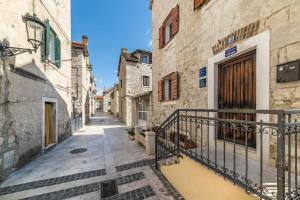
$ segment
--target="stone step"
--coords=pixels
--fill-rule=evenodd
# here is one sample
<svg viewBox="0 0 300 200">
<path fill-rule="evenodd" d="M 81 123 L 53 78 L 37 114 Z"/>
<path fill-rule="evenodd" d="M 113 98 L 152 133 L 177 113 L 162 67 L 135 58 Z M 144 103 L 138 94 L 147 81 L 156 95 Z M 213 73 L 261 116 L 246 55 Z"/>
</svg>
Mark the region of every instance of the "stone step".
<svg viewBox="0 0 300 200">
<path fill-rule="evenodd" d="M 166 166 L 171 165 L 178 164 L 180 163 L 180 159 L 176 156 L 172 156 L 174 157 L 170 157 L 166 159 L 159 161 L 160 166 Z"/>
</svg>

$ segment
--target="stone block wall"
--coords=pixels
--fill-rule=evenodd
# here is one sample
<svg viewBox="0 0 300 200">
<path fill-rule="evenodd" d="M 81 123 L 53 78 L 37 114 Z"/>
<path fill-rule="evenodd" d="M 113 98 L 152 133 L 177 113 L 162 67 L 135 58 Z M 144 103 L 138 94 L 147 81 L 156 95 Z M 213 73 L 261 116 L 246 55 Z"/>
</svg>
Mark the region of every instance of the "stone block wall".
<svg viewBox="0 0 300 200">
<path fill-rule="evenodd" d="M 113 93 L 114 93 L 112 101 L 112 112 L 115 116 L 119 116 L 119 86 L 117 84 L 114 86 L 114 90 Z"/>
<path fill-rule="evenodd" d="M 229 36 L 233 33 L 249 34 L 249 38 L 253 35 L 261 33 L 268 30 L 270 31 L 270 83 L 270 109 L 293 109 L 300 108 L 300 88 L 300 81 L 288 83 L 276 83 L 276 65 L 295 60 L 300 59 L 300 25 L 300 13 L 299 15 L 300 3 L 298 0 L 277 1 L 271 0 L 259 0 L 255 1 L 245 0 L 236 1 L 212 0 L 200 9 L 194 10 L 193 0 L 178 0 L 162 1 L 154 0 L 152 5 L 153 35 L 153 100 L 155 105 L 153 116 L 154 122 L 159 124 L 177 108 L 208 108 L 207 87 L 199 89 L 199 69 L 204 66 L 208 66 L 208 59 L 226 48 L 222 43 L 223 39 Z M 158 102 L 158 80 L 174 71 L 178 71 L 180 80 L 179 87 L 179 97 L 178 101 L 164 102 Z M 169 13 L 178 3 L 180 11 L 179 18 L 179 31 L 172 41 L 167 44 L 164 48 L 159 49 L 159 28 L 162 24 Z M 246 39 L 242 38 L 233 45 L 237 45 Z M 241 29 L 249 26 L 249 29 Z M 254 31 L 251 35 L 252 27 Z"/>
<path fill-rule="evenodd" d="M 131 66 L 127 66 L 126 70 L 127 72 L 127 78 L 126 76 L 127 84 L 127 95 L 132 96 L 134 96 L 145 93 L 146 92 L 152 91 L 152 66 L 147 64 L 142 64 L 138 63 L 138 64 Z M 150 80 L 149 82 L 149 86 L 143 86 L 143 76 L 149 76 Z"/>
<path fill-rule="evenodd" d="M 73 111 L 72 113 L 74 117 L 77 116 L 82 116 L 83 112 L 83 108 L 85 97 L 84 99 L 82 95 L 83 93 L 82 89 L 83 80 L 82 82 L 83 72 L 83 67 L 85 67 L 84 63 L 83 62 L 83 54 L 82 49 L 72 47 L 72 62 L 71 79 L 72 89 L 73 107 Z"/>
</svg>

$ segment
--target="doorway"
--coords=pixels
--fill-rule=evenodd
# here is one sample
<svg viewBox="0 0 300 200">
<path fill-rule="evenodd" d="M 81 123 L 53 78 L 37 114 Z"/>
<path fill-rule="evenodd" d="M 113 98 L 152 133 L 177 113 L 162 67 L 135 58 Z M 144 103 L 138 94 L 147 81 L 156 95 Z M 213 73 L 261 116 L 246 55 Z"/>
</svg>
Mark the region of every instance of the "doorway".
<svg viewBox="0 0 300 200">
<path fill-rule="evenodd" d="M 44 144 L 44 148 L 48 148 L 51 146 L 56 143 L 56 108 L 55 103 L 51 102 L 45 102 L 44 105 Z"/>
<path fill-rule="evenodd" d="M 225 62 L 218 65 L 218 109 L 251 109 L 256 110 L 256 51 L 252 51 L 231 60 Z M 247 144 L 249 147 L 256 148 L 256 138 L 255 129 L 253 129 L 247 133 L 241 129 L 236 130 L 234 139 L 233 130 L 225 127 L 220 126 L 218 132 L 218 139 L 224 139 L 228 141 L 235 141 L 237 144 L 244 145 L 246 144 L 246 136 L 247 138 Z M 225 113 L 220 113 L 219 118 L 227 119 L 240 120 L 256 121 L 256 114 Z"/>
</svg>

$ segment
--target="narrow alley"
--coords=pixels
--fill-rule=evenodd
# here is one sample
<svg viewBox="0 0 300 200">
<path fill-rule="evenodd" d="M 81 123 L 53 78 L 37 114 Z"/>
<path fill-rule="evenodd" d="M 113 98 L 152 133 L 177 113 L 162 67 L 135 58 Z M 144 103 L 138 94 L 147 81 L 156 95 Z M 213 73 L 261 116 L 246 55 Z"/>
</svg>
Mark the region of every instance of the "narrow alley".
<svg viewBox="0 0 300 200">
<path fill-rule="evenodd" d="M 0 200 L 30 199 L 46 200 L 73 199 L 101 199 L 101 191 L 105 193 L 103 186 L 111 180 L 115 181 L 118 191 L 116 195 L 102 199 L 163 199 L 165 200 L 180 199 L 180 196 L 159 172 L 154 169 L 154 157 L 146 154 L 144 148 L 140 145 L 133 141 L 129 140 L 126 131 L 126 126 L 117 119 L 111 115 L 102 113 L 97 113 L 95 117 L 91 118 L 91 122 L 72 136 L 32 162 L 9 176 L 0 186 Z M 114 191 L 108 188 L 108 192 Z"/>
</svg>

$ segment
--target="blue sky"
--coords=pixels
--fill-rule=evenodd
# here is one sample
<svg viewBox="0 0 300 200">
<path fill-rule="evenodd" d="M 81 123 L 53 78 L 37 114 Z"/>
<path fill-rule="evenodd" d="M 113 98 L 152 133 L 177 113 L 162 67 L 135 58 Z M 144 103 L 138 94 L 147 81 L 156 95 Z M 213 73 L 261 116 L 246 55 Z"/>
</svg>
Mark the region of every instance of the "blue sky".
<svg viewBox="0 0 300 200">
<path fill-rule="evenodd" d="M 123 47 L 128 48 L 129 51 L 133 51 L 138 48 L 149 50 L 151 50 L 152 31 L 151 30 L 151 10 L 149 10 L 149 0 L 72 0 L 72 41 L 81 41 L 81 36 L 86 34 L 89 38 L 89 49 L 90 59 L 97 82 L 97 88 L 102 91 L 103 87 L 107 88 L 113 85 L 117 80 L 117 74 L 116 72 L 121 48 Z"/>
</svg>

